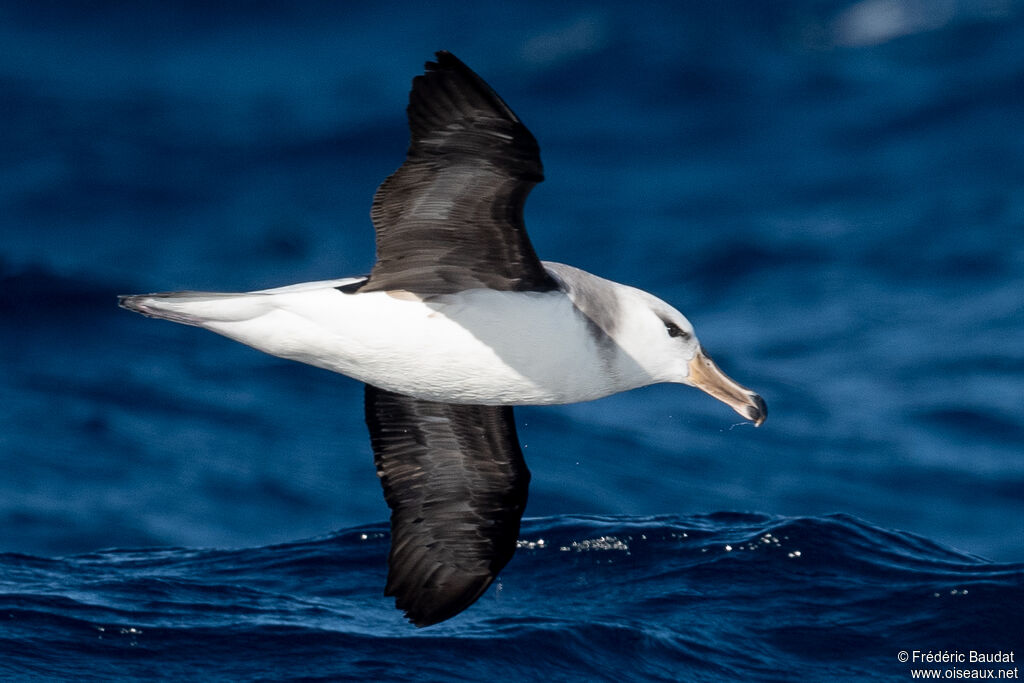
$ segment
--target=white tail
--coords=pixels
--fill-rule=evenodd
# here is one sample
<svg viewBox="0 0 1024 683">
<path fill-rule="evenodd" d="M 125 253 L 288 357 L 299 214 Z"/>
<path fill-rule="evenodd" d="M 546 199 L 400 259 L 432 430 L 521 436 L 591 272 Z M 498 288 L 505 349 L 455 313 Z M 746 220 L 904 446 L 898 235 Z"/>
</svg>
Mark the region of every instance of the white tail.
<svg viewBox="0 0 1024 683">
<path fill-rule="evenodd" d="M 252 319 L 267 312 L 267 294 L 259 292 L 232 293 L 182 291 L 139 295 L 122 295 L 118 297 L 118 302 L 121 307 L 150 317 L 164 319 L 188 325 L 201 326 L 210 322 L 226 322 Z"/>
<path fill-rule="evenodd" d="M 300 294 L 306 292 L 331 289 L 365 281 L 366 278 L 344 278 L 302 283 L 276 288 L 237 293 L 185 291 L 134 295 L 122 295 L 118 297 L 119 306 L 150 317 L 165 319 L 184 324 L 203 327 L 210 323 L 224 323 L 251 320 L 272 311 L 281 300 L 277 295 Z"/>
</svg>

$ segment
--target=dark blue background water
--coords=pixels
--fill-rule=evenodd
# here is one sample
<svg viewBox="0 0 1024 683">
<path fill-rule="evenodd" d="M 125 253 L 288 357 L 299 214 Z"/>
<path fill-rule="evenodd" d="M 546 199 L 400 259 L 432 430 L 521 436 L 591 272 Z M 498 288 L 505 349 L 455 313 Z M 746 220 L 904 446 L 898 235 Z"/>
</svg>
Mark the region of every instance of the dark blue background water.
<svg viewBox="0 0 1024 683">
<path fill-rule="evenodd" d="M 0 5 L 0 495 L 0 676 L 476 680 L 910 678 L 899 650 L 1024 650 L 1024 4 L 1007 0 L 883 0 L 771 3 L 454 5 L 421 3 L 253 5 L 244 10 L 144 2 L 113 10 L 48 2 Z M 443 626 L 415 631 L 383 597 L 387 520 L 362 419 L 360 385 L 346 378 L 276 359 L 204 332 L 129 315 L 114 304 L 117 293 L 182 289 L 246 290 L 366 272 L 374 259 L 368 208 L 376 185 L 403 160 L 407 138 L 403 111 L 410 79 L 442 47 L 462 57 L 502 94 L 539 139 L 548 179 L 531 194 L 526 217 L 538 253 L 653 292 L 685 311 L 721 367 L 767 399 L 770 419 L 757 431 L 717 401 L 683 386 L 657 386 L 587 404 L 517 410 L 519 433 L 534 477 L 521 551 L 478 605 Z"/>
</svg>

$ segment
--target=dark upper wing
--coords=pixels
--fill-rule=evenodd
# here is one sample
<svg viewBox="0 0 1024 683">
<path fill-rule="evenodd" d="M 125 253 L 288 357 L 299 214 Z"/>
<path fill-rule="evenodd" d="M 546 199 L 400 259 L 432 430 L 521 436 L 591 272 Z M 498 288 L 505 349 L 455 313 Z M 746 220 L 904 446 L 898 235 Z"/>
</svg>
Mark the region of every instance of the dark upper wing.
<svg viewBox="0 0 1024 683">
<path fill-rule="evenodd" d="M 523 225 L 523 207 L 528 192 L 544 175 L 535 138 L 487 83 L 449 52 L 437 52 L 437 62 L 426 62 L 426 73 L 414 78 L 407 111 L 412 138 L 405 163 L 378 188 L 371 213 L 376 230 L 377 262 L 363 291 L 403 289 L 427 295 L 449 293 L 481 287 L 503 290 L 549 290 L 556 287 L 535 254 Z"/>
<path fill-rule="evenodd" d="M 377 469 L 392 516 L 388 580 L 385 591 L 418 627 L 446 620 L 468 607 L 484 592 L 515 551 L 530 478 L 516 436 L 511 407 L 446 404 L 420 400 L 366 385 L 365 408 Z"/>
</svg>

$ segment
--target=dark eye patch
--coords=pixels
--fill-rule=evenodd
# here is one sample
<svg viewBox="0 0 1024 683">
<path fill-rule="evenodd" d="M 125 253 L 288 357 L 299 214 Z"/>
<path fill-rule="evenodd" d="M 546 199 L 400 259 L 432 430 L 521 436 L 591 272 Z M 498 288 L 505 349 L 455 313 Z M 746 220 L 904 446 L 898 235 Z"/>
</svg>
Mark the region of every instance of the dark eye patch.
<svg viewBox="0 0 1024 683">
<path fill-rule="evenodd" d="M 678 337 L 684 339 L 684 340 L 690 338 L 690 334 L 684 331 L 674 323 L 670 321 L 662 320 L 670 337 Z"/>
</svg>

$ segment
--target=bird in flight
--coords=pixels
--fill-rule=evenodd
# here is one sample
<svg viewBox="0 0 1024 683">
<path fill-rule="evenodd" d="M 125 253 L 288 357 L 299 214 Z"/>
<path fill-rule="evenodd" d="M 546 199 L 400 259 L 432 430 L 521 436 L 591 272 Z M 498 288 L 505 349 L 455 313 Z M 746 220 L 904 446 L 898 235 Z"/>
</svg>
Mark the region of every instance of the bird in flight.
<svg viewBox="0 0 1024 683">
<path fill-rule="evenodd" d="M 530 478 L 517 438 L 513 414 L 514 405 L 548 405 L 585 401 L 663 381 L 695 386 L 722 401 L 758 426 L 766 417 L 763 398 L 724 375 L 700 344 L 689 321 L 673 307 L 647 292 L 537 257 L 523 225 L 523 207 L 529 191 L 544 178 L 537 142 L 528 129 L 487 83 L 451 53 L 442 50 L 413 81 L 407 112 L 411 138 L 406 160 L 377 190 L 370 213 L 376 234 L 376 261 L 369 275 L 239 293 L 184 291 L 119 297 L 120 306 L 149 316 L 204 328 L 273 355 L 341 373 L 365 383 L 365 415 L 378 474 L 391 515 L 391 541 L 386 593 L 416 626 L 428 626 L 456 616 L 478 599 L 514 554 Z"/>
</svg>

